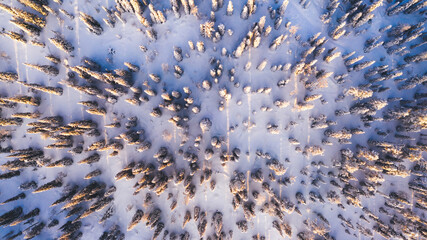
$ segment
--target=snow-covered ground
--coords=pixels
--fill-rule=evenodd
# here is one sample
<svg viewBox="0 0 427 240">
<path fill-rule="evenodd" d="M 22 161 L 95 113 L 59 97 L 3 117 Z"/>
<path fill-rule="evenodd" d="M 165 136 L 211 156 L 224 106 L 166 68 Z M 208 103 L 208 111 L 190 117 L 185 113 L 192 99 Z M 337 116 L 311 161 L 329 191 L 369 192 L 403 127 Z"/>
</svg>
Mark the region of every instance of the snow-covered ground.
<svg viewBox="0 0 427 240">
<path fill-rule="evenodd" d="M 425 0 L 386 1 L 376 0 L 297 1 L 179 0 L 93 0 L 2 0 L 0 7 L 0 57 L 0 180 L 0 202 L 11 199 L 0 206 L 0 238 L 72 239 L 286 239 L 427 239 L 427 198 L 425 157 L 427 133 L 426 89 Z M 88 164 L 78 162 L 89 157 L 94 160 Z M 62 202 L 54 206 L 50 205 L 62 197 Z"/>
</svg>

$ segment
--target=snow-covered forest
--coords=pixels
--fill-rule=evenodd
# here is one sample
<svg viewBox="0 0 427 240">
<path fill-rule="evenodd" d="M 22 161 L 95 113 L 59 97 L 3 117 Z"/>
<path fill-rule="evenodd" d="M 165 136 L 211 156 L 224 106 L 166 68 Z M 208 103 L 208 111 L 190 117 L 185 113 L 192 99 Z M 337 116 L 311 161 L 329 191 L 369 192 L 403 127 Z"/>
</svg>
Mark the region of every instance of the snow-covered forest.
<svg viewBox="0 0 427 240">
<path fill-rule="evenodd" d="M 216 239 L 258 240 L 295 239 L 427 239 L 427 90 L 426 0 L 0 0 L 0 239 L 173 239 L 177 240 Z"/>
</svg>

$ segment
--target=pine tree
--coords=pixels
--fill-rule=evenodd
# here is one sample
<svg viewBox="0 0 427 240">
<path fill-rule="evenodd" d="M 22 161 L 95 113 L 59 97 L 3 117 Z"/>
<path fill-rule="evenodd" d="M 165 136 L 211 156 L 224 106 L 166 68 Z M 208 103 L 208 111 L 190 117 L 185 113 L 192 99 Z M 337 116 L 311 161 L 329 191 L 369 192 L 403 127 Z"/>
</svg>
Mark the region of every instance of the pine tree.
<svg viewBox="0 0 427 240">
<path fill-rule="evenodd" d="M 370 66 L 376 62 L 373 60 L 371 61 L 367 61 L 354 65 L 353 70 L 355 71 L 359 71 L 364 69 Z"/>
<path fill-rule="evenodd" d="M 96 153 L 95 153 L 90 156 L 78 162 L 80 164 L 91 164 L 99 161 L 100 159 L 100 155 Z"/>
<path fill-rule="evenodd" d="M 197 50 L 202 53 L 205 52 L 205 47 L 203 42 L 202 41 L 198 41 L 196 45 L 197 45 Z"/>
<path fill-rule="evenodd" d="M 11 202 L 21 199 L 23 199 L 27 196 L 26 195 L 25 193 L 19 193 L 19 194 L 13 197 L 6 200 L 1 203 L 0 204 L 1 205 Z"/>
<path fill-rule="evenodd" d="M 0 216 L 0 226 L 8 225 L 14 221 L 19 217 L 20 217 L 23 211 L 22 207 L 19 206 L 7 212 Z"/>
<path fill-rule="evenodd" d="M 90 32 L 94 33 L 97 35 L 101 35 L 103 31 L 103 29 L 97 20 L 96 20 L 91 16 L 82 12 L 80 12 L 80 20 L 84 22 L 86 24 L 87 28 Z"/>
<path fill-rule="evenodd" d="M 36 224 L 28 231 L 27 232 L 24 238 L 25 239 L 31 239 L 39 235 L 40 235 L 41 232 L 46 225 L 44 222 L 40 222 Z"/>
<path fill-rule="evenodd" d="M 244 5 L 242 11 L 240 15 L 241 18 L 245 20 L 248 19 L 249 14 L 249 10 L 247 5 Z"/>
<path fill-rule="evenodd" d="M 102 174 L 102 171 L 99 169 L 95 169 L 97 170 L 92 171 L 85 176 L 84 179 L 90 179 L 98 176 Z"/>
<path fill-rule="evenodd" d="M 40 99 L 38 98 L 33 97 L 29 96 L 15 96 L 17 97 L 0 98 L 0 100 L 3 100 L 9 102 L 25 104 L 36 106 L 39 106 L 40 104 Z"/>
<path fill-rule="evenodd" d="M 285 12 L 289 3 L 289 0 L 283 0 L 283 1 L 279 9 L 279 12 L 278 10 L 279 15 L 284 15 Z"/>
<path fill-rule="evenodd" d="M 55 188 L 62 187 L 62 181 L 58 179 L 55 179 L 39 187 L 35 190 L 34 189 L 33 193 L 38 193 L 42 192 Z"/>
<path fill-rule="evenodd" d="M 27 23 L 22 20 L 18 19 L 17 20 L 13 19 L 9 21 L 25 32 L 32 36 L 39 36 L 41 32 L 41 29 L 38 27 L 34 25 Z"/>
<path fill-rule="evenodd" d="M 222 222 L 223 216 L 223 214 L 221 212 L 217 211 L 217 213 L 216 211 L 212 217 L 212 219 L 215 231 L 216 236 L 220 236 L 223 226 L 223 220 Z"/>
<path fill-rule="evenodd" d="M 212 11 L 214 12 L 218 11 L 218 9 L 219 5 L 218 0 L 212 0 Z"/>
<path fill-rule="evenodd" d="M 408 63 L 416 62 L 414 63 L 422 62 L 427 60 L 427 51 L 423 51 L 425 52 L 422 52 L 418 54 L 410 56 L 407 56 L 403 59 Z"/>
<path fill-rule="evenodd" d="M 232 0 L 229 0 L 227 7 L 227 8 L 226 12 L 227 16 L 232 16 L 233 14 L 234 9 L 233 6 Z"/>
<path fill-rule="evenodd" d="M 14 226 L 29 219 L 39 215 L 40 211 L 40 209 L 38 208 L 36 208 L 32 210 L 26 214 L 20 217 L 10 224 L 10 226 Z"/>
<path fill-rule="evenodd" d="M 188 0 L 180 0 L 182 5 L 184 9 L 184 11 L 188 16 L 190 13 L 190 7 L 188 3 Z"/>
<path fill-rule="evenodd" d="M 0 9 L 2 9 L 8 12 L 13 15 L 17 18 L 21 18 L 22 19 L 26 22 L 38 26 L 36 27 L 44 28 L 46 24 L 46 22 L 44 18 L 39 17 L 36 15 L 18 8 L 10 7 L 4 4 L 0 4 Z"/>
<path fill-rule="evenodd" d="M 129 231 L 133 229 L 142 219 L 144 215 L 144 212 L 142 210 L 138 209 L 135 213 L 129 225 L 128 226 L 127 230 Z"/>
<path fill-rule="evenodd" d="M 236 224 L 238 228 L 241 232 L 247 232 L 248 228 L 248 224 L 246 220 L 242 220 L 237 222 L 236 223 Z"/>
<path fill-rule="evenodd" d="M 43 86 L 36 84 L 32 84 L 22 83 L 23 85 L 32 89 L 38 90 L 44 92 L 54 94 L 60 96 L 63 94 L 63 89 L 59 87 L 55 87 Z"/>
<path fill-rule="evenodd" d="M 91 113 L 89 114 L 104 116 L 106 115 L 106 110 L 103 108 L 89 108 L 91 109 L 87 109 L 86 112 Z"/>
<path fill-rule="evenodd" d="M 112 207 L 109 207 L 102 217 L 99 221 L 100 224 L 104 222 L 108 219 L 114 214 L 115 210 L 114 211 L 114 206 L 110 206 Z"/>
<path fill-rule="evenodd" d="M 152 240 L 153 238 L 153 240 L 157 239 L 157 238 L 160 234 L 162 230 L 163 230 L 165 226 L 164 223 L 160 222 L 157 225 L 157 226 L 153 234 Z"/>
<path fill-rule="evenodd" d="M 38 12 L 44 16 L 46 16 L 48 15 L 48 11 L 44 8 L 46 6 L 43 1 L 31 0 L 18 0 L 18 2 L 33 9 Z"/>
<path fill-rule="evenodd" d="M 3 180 L 12 178 L 18 176 L 20 176 L 20 171 L 12 171 L 8 172 L 5 173 L 1 174 L 0 175 L 0 180 Z"/>
<path fill-rule="evenodd" d="M 6 36 L 13 40 L 15 40 L 19 42 L 24 43 L 24 44 L 28 42 L 27 41 L 24 37 L 24 35 L 13 31 L 7 31 L 1 34 L 5 36 Z M 1 81 L 1 77 L 0 79 Z"/>
<path fill-rule="evenodd" d="M 74 49 L 74 48 L 70 42 L 69 42 L 64 38 L 58 35 L 53 38 L 49 38 L 49 41 L 59 49 L 67 53 L 71 53 Z"/>
<path fill-rule="evenodd" d="M 42 72 L 50 76 L 57 76 L 59 73 L 59 71 L 57 67 L 48 65 L 38 65 L 34 64 L 24 63 L 24 65 L 32 68 Z"/>
<path fill-rule="evenodd" d="M 198 225 L 197 227 L 200 237 L 203 237 L 205 233 L 207 225 L 207 220 L 205 219 L 201 219 L 201 220 Z"/>
</svg>

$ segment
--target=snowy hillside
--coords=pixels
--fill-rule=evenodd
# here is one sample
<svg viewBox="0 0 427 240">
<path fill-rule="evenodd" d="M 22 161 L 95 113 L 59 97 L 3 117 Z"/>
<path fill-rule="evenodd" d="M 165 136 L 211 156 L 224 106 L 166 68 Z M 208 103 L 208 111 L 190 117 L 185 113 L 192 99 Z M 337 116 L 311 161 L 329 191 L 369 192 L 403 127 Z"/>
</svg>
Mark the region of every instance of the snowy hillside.
<svg viewBox="0 0 427 240">
<path fill-rule="evenodd" d="M 425 161 L 427 148 L 427 51 L 425 26 L 427 1 L 417 0 L 160 0 L 0 0 L 0 239 L 212 239 L 427 239 L 427 166 Z"/>
</svg>

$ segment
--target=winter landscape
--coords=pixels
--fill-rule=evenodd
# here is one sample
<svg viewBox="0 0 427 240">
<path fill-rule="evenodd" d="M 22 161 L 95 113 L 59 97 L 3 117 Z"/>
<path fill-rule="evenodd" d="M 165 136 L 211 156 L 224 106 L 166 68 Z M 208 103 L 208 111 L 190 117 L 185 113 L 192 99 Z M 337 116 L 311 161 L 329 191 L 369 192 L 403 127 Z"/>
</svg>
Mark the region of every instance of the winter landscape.
<svg viewBox="0 0 427 240">
<path fill-rule="evenodd" d="M 210 239 L 260 240 L 265 239 L 427 239 L 427 90 L 426 0 L 1 0 L 0 8 L 0 239 Z"/>
</svg>

